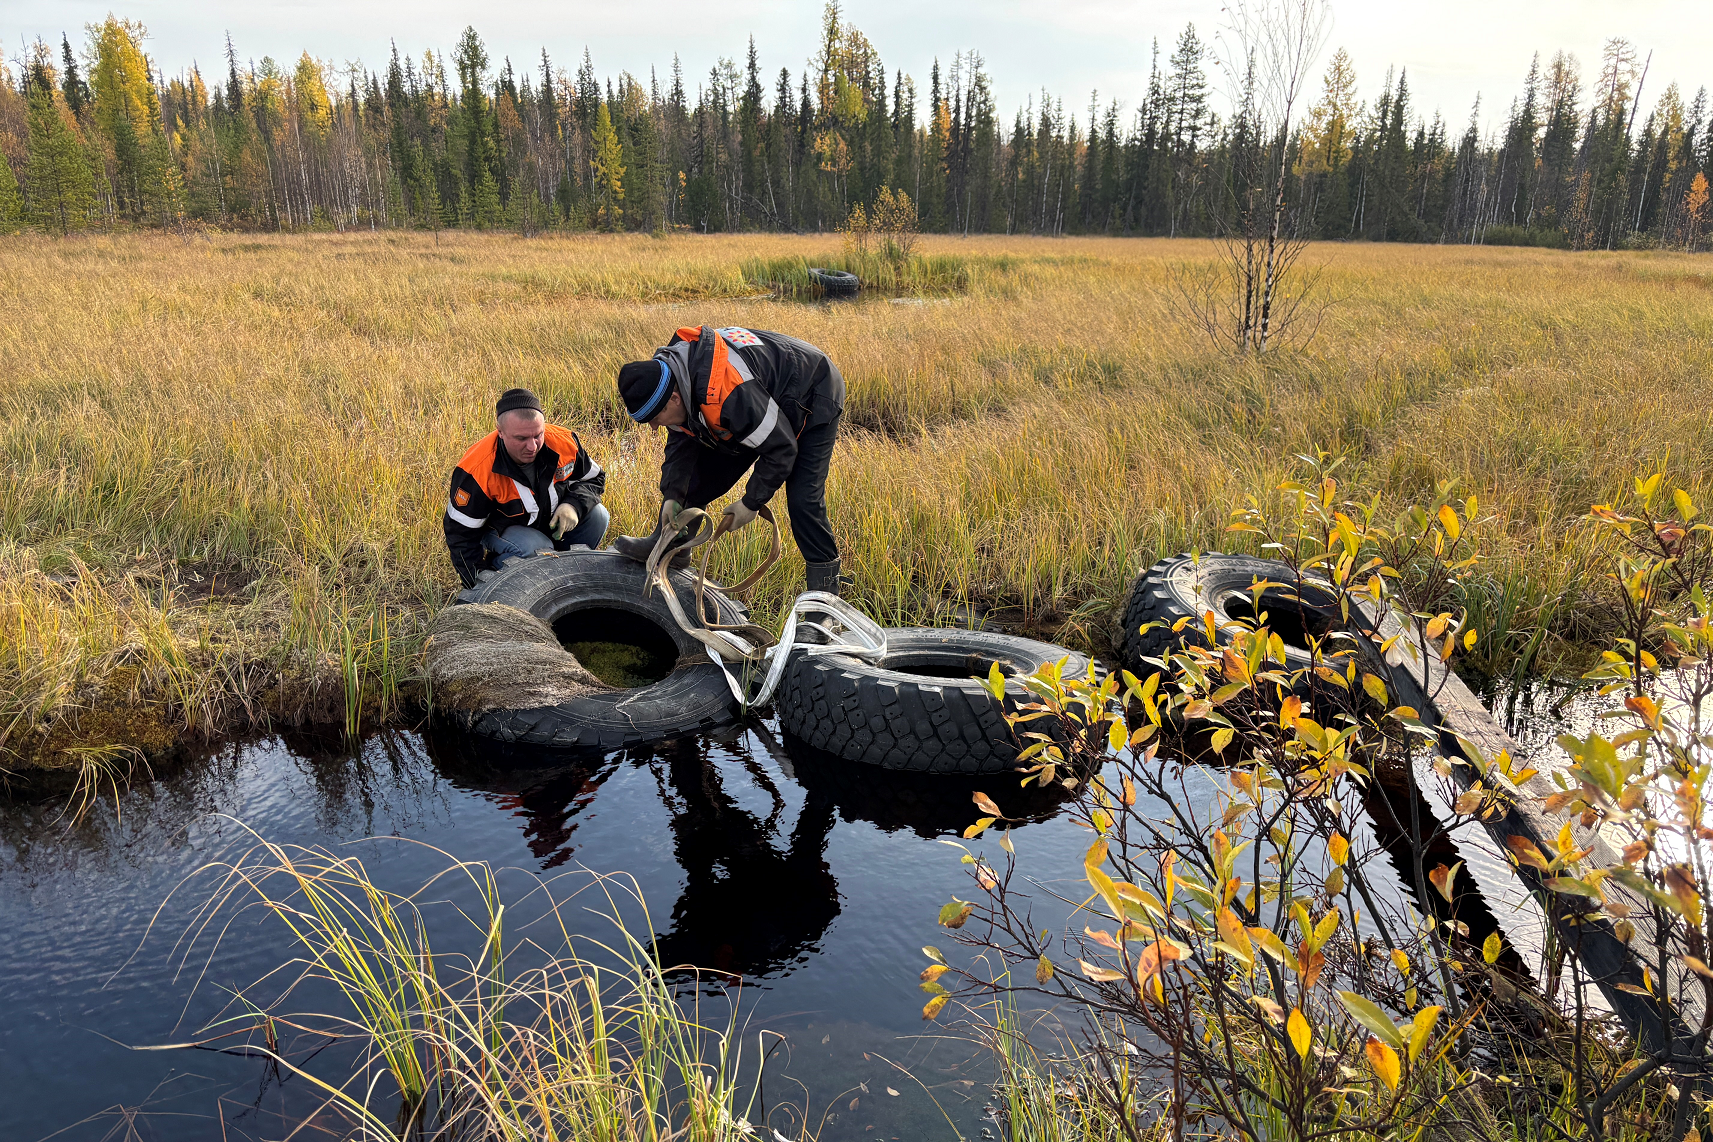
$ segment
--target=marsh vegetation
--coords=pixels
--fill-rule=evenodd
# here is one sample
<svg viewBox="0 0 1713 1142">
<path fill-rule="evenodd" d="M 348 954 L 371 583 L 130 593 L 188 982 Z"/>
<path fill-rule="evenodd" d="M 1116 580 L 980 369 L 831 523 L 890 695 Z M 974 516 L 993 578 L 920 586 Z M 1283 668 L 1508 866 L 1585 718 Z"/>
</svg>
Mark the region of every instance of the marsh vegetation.
<svg viewBox="0 0 1713 1142">
<path fill-rule="evenodd" d="M 1102 647 L 1131 576 L 1162 553 L 1231 543 L 1221 529 L 1232 503 L 1277 484 L 1293 455 L 1322 447 L 1346 457 L 1348 481 L 1398 503 L 1453 477 L 1492 514 L 1490 554 L 1467 599 L 1483 638 L 1469 668 L 1498 673 L 1580 660 L 1601 629 L 1588 543 L 1564 524 L 1666 451 L 1696 496 L 1708 465 L 1713 274 L 1696 257 L 1448 247 L 1314 246 L 1306 256 L 1337 303 L 1308 348 L 1245 361 L 1216 351 L 1172 303 L 1172 268 L 1213 261 L 1216 249 L 1198 242 L 923 238 L 913 257 L 960 268 L 963 291 L 932 305 L 805 306 L 758 296 L 749 266 L 837 259 L 836 242 L 769 236 L 693 238 L 353 234 L 342 236 L 17 238 L 0 247 L 0 447 L 11 484 L 0 508 L 0 743 L 9 768 L 29 758 L 60 766 L 253 724 L 316 721 L 356 727 L 396 716 L 417 693 L 416 659 L 425 621 L 454 591 L 438 527 L 446 475 L 460 448 L 486 430 L 491 391 L 511 383 L 532 386 L 607 466 L 614 533 L 644 531 L 655 510 L 658 439 L 629 429 L 610 381 L 617 364 L 704 320 L 780 328 L 826 347 L 847 375 L 850 396 L 828 496 L 859 602 L 887 623 L 929 622 L 964 603 L 999 622 L 1076 647 Z M 760 588 L 763 618 L 798 589 L 802 566 L 789 555 Z M 753 566 L 759 538 L 729 545 L 716 560 Z"/>
</svg>

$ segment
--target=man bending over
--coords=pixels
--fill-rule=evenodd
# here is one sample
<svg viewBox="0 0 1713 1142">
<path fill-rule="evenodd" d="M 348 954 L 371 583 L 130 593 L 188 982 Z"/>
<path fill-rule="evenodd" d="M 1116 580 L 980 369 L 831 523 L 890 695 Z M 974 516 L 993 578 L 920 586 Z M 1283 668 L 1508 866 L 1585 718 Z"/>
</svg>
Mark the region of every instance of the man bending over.
<svg viewBox="0 0 1713 1142">
<path fill-rule="evenodd" d="M 735 327 L 683 327 L 650 360 L 627 363 L 619 370 L 617 387 L 635 422 L 669 430 L 659 485 L 664 499 L 655 534 L 646 538 L 620 537 L 613 548 L 634 559 L 645 560 L 661 530 L 685 506 L 703 508 L 733 487 L 746 471 L 750 473 L 742 498 L 724 508 L 732 531 L 747 526 L 781 486 L 785 487 L 792 532 L 806 563 L 807 588 L 838 594 L 840 562 L 825 503 L 826 480 L 845 397 L 845 380 L 826 354 L 811 344 L 779 333 Z"/>
</svg>

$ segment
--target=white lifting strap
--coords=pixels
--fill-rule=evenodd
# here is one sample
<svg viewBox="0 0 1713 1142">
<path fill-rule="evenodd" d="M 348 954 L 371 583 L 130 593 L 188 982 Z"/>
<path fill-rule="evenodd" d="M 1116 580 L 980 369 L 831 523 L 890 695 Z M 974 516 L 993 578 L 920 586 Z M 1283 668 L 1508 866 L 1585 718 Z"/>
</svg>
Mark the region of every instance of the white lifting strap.
<svg viewBox="0 0 1713 1142">
<path fill-rule="evenodd" d="M 722 589 L 706 580 L 708 549 L 727 530 L 730 516 L 709 534 L 705 513 L 695 508 L 684 509 L 663 530 L 646 562 L 646 589 L 659 588 L 678 627 L 703 644 L 711 660 L 720 667 L 735 698 L 745 710 L 766 704 L 774 694 L 793 649 L 809 655 L 844 654 L 875 662 L 885 656 L 887 647 L 884 630 L 846 601 L 828 592 L 802 592 L 791 606 L 778 639 L 756 623 L 728 624 L 707 621 L 706 595 L 742 595 L 755 585 L 780 555 L 779 525 L 765 505 L 758 513 L 773 526 L 772 549 L 759 568 L 732 589 Z M 694 569 L 699 624 L 690 622 L 668 577 L 672 557 L 700 546 L 705 548 L 700 567 Z M 827 641 L 796 646 L 798 628 L 817 631 Z M 747 684 L 754 679 L 757 667 L 763 668 L 759 686 L 751 694 Z M 681 542 L 677 537 L 687 528 L 691 537 Z M 743 682 L 733 672 L 734 666 L 743 669 Z"/>
</svg>

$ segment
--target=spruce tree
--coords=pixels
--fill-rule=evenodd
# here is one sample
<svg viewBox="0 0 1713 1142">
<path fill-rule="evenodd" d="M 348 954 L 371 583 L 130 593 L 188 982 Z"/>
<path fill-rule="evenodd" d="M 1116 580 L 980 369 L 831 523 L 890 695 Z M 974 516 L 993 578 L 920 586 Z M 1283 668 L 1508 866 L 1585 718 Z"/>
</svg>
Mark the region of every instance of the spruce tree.
<svg viewBox="0 0 1713 1142">
<path fill-rule="evenodd" d="M 440 194 L 435 171 L 429 163 L 421 157 L 421 145 L 413 140 L 411 146 L 416 159 L 417 178 L 411 186 L 417 216 L 420 220 L 420 224 L 434 231 L 438 241 L 438 232 L 445 224 L 445 205 Z"/>
<path fill-rule="evenodd" d="M 470 193 L 470 221 L 478 228 L 488 228 L 498 224 L 503 217 L 499 186 L 491 171 L 483 164 Z"/>
<path fill-rule="evenodd" d="M 631 202 L 632 221 L 637 228 L 653 233 L 661 232 L 664 228 L 662 170 L 659 158 L 661 139 L 651 108 L 645 107 L 632 123 L 629 131 L 631 159 L 628 178 L 629 188 L 624 197 Z"/>
<path fill-rule="evenodd" d="M 917 178 L 917 158 L 915 108 L 916 93 L 914 83 L 898 69 L 894 86 L 892 113 L 892 125 L 894 144 L 894 160 L 891 175 L 891 185 L 917 196 L 920 189 Z"/>
<path fill-rule="evenodd" d="M 921 227 L 924 232 L 944 232 L 946 225 L 946 179 L 945 160 L 950 131 L 950 107 L 942 92 L 940 67 L 936 58 L 931 69 L 929 116 L 917 181 L 913 196 L 918 206 Z"/>
<path fill-rule="evenodd" d="M 63 64 L 62 91 L 68 109 L 75 120 L 91 99 L 89 86 L 81 77 L 75 57 L 70 47 L 68 38 L 62 32 L 62 60 Z"/>
<path fill-rule="evenodd" d="M 863 122 L 863 167 L 860 173 L 862 186 L 861 201 L 872 202 L 878 189 L 890 185 L 894 156 L 894 137 L 887 97 L 886 79 L 883 64 L 876 58 L 873 64 L 874 70 L 868 81 L 870 106 Z"/>
<path fill-rule="evenodd" d="M 794 148 L 797 159 L 796 187 L 798 216 L 805 230 L 812 221 L 817 231 L 823 229 L 825 220 L 820 209 L 820 197 L 814 193 L 817 186 L 817 163 L 815 143 L 815 110 L 809 91 L 808 68 L 800 76 Z"/>
<path fill-rule="evenodd" d="M 27 174 L 31 221 L 54 233 L 63 234 L 86 225 L 94 205 L 93 185 L 77 136 L 68 123 L 51 87 L 33 83 L 29 95 L 28 125 L 29 137 Z"/>
<path fill-rule="evenodd" d="M 0 230 L 11 231 L 23 220 L 23 202 L 19 186 L 9 163 L 4 154 L 0 152 Z"/>
<path fill-rule="evenodd" d="M 1579 245 L 1703 242 L 1709 220 L 1689 210 L 1695 176 L 1713 177 L 1713 125 L 1706 102 L 1669 86 L 1652 113 L 1640 104 L 1638 53 L 1614 40 L 1586 91 L 1573 56 L 1537 62 L 1494 137 L 1450 131 L 1436 114 L 1419 114 L 1396 70 L 1362 108 L 1349 55 L 1339 51 L 1285 151 L 1240 90 L 1215 114 L 1205 71 L 1210 53 L 1192 26 L 1155 59 L 1132 115 L 1096 98 L 1075 118 L 1050 91 L 1031 97 L 1004 131 L 979 55 L 960 53 L 916 84 L 900 71 L 886 77 L 879 52 L 832 4 L 825 8 L 819 52 L 801 75 L 761 76 L 762 36 L 737 60 L 721 60 L 690 104 L 677 58 L 665 84 L 599 76 L 586 49 L 565 76 L 542 51 L 538 83 L 505 63 L 490 77 L 487 48 L 470 28 L 451 52 L 392 59 L 336 89 L 311 58 L 286 71 L 269 58 L 246 67 L 227 38 L 227 73 L 212 91 L 195 71 L 171 84 L 150 69 L 140 25 L 113 17 L 91 27 L 87 56 L 35 44 L 21 80 L 0 86 L 0 119 L 24 137 L 34 87 L 50 92 L 59 124 L 37 112 L 30 159 L 48 196 L 41 206 L 19 142 L 0 181 L 0 228 L 17 218 L 58 231 L 119 220 L 167 226 L 182 216 L 294 228 L 329 216 L 406 226 L 515 224 L 531 233 L 544 205 L 578 226 L 651 230 L 664 226 L 826 230 L 889 187 L 918 202 L 924 229 L 961 232 L 1208 234 L 1219 228 L 1264 161 L 1287 163 L 1289 210 L 1319 238 L 1482 240 L 1493 224 L 1540 229 Z M 61 209 L 60 175 L 72 196 Z"/>
<path fill-rule="evenodd" d="M 767 197 L 764 181 L 764 137 L 761 125 L 764 98 L 756 46 L 753 35 L 749 39 L 745 86 L 738 102 L 738 131 L 742 158 L 739 164 L 741 203 L 741 217 L 747 218 L 753 215 L 752 203 L 766 203 Z"/>
<path fill-rule="evenodd" d="M 795 159 L 791 149 L 792 87 L 788 69 L 782 68 L 778 77 L 772 114 L 768 118 L 766 150 L 770 221 L 774 227 L 794 228 L 796 216 L 792 177 L 795 170 Z"/>
<path fill-rule="evenodd" d="M 497 125 L 484 90 L 485 77 L 489 59 L 483 44 L 473 27 L 466 26 L 455 53 L 460 85 L 457 127 L 464 141 L 463 170 L 468 220 L 478 227 L 497 226 L 503 219 L 499 161 L 496 146 Z"/>
</svg>

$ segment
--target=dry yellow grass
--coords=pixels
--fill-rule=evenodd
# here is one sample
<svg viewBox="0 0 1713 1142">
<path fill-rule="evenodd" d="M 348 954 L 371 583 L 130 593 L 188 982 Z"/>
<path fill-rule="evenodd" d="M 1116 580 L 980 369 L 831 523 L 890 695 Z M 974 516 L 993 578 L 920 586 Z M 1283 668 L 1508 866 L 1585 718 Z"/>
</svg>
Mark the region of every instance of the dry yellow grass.
<svg viewBox="0 0 1713 1142">
<path fill-rule="evenodd" d="M 1069 644 L 1102 635 L 1099 609 L 1160 553 L 1217 544 L 1231 503 L 1274 486 L 1295 453 L 1318 447 L 1349 453 L 1353 484 L 1400 501 L 1455 476 L 1491 509 L 1495 582 L 1509 572 L 1523 610 L 1588 587 L 1587 552 L 1564 523 L 1668 452 L 1676 481 L 1696 489 L 1713 453 L 1713 265 L 1695 256 L 1398 246 L 1315 246 L 1332 309 L 1309 348 L 1256 363 L 1219 354 L 1173 312 L 1170 267 L 1214 256 L 1209 243 L 1145 240 L 928 239 L 923 250 L 971 259 L 973 289 L 961 298 L 816 306 L 759 298 L 738 268 L 748 259 L 833 251 L 833 240 L 769 236 L 535 238 L 450 234 L 289 237 L 10 239 L 0 245 L 0 449 L 8 476 L 0 527 L 0 756 L 49 760 L 118 741 L 156 748 L 179 727 L 217 731 L 251 719 L 386 715 L 406 696 L 423 622 L 456 588 L 439 532 L 448 470 L 466 444 L 489 429 L 492 394 L 512 384 L 532 386 L 607 466 L 615 532 L 639 532 L 655 513 L 659 439 L 628 427 L 610 381 L 617 363 L 646 354 L 677 326 L 707 321 L 781 329 L 827 348 L 849 379 L 846 427 L 829 486 L 832 514 L 861 603 L 887 622 L 925 621 L 966 597 Z M 766 615 L 802 583 L 795 558 L 775 570 L 757 609 Z M 757 528 L 721 557 L 728 570 L 760 555 Z M 1573 604 L 1554 613 L 1561 634 L 1577 634 Z"/>
</svg>

